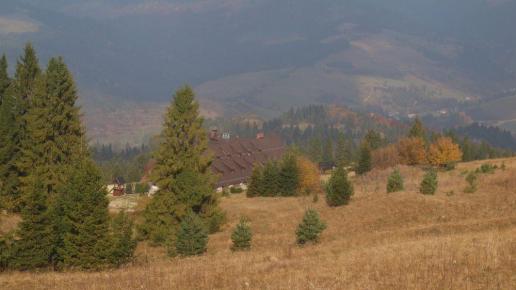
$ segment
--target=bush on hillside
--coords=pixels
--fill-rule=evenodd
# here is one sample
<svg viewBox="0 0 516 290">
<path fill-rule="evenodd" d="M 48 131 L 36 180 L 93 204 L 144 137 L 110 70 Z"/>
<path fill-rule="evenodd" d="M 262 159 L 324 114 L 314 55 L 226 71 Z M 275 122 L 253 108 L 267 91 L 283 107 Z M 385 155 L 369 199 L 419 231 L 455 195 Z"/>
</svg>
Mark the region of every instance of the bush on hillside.
<svg viewBox="0 0 516 290">
<path fill-rule="evenodd" d="M 312 209 L 310 209 L 305 212 L 302 222 L 299 225 L 296 232 L 297 239 L 297 243 L 301 245 L 311 242 L 315 243 L 318 242 L 320 235 L 325 228 L 326 230 L 326 225 L 320 218 L 318 212 Z"/>
<path fill-rule="evenodd" d="M 241 218 L 239 223 L 238 223 L 231 236 L 232 242 L 233 243 L 231 249 L 235 251 L 249 250 L 251 248 L 252 232 L 247 218 Z"/>
<path fill-rule="evenodd" d="M 477 173 L 473 172 L 469 172 L 465 179 L 467 183 L 467 185 L 465 189 L 464 190 L 465 193 L 472 193 L 476 192 L 478 185 L 478 178 Z"/>
<path fill-rule="evenodd" d="M 400 171 L 397 169 L 395 169 L 392 174 L 388 177 L 387 188 L 387 193 L 391 193 L 401 191 L 404 189 L 404 185 L 403 178 L 401 175 Z"/>
<path fill-rule="evenodd" d="M 438 184 L 437 176 L 437 172 L 431 168 L 424 176 L 422 181 L 420 185 L 420 193 L 427 195 L 432 195 L 436 192 Z"/>
<path fill-rule="evenodd" d="M 493 165 L 488 163 L 485 163 L 480 166 L 480 167 L 476 169 L 476 173 L 489 174 L 493 174 L 497 168 L 496 164 L 494 167 Z"/>
<path fill-rule="evenodd" d="M 348 179 L 346 170 L 339 166 L 332 174 L 328 183 L 326 187 L 326 200 L 328 205 L 334 207 L 343 205 L 347 204 L 351 198 L 353 194 L 354 190 L 352 185 Z"/>
</svg>

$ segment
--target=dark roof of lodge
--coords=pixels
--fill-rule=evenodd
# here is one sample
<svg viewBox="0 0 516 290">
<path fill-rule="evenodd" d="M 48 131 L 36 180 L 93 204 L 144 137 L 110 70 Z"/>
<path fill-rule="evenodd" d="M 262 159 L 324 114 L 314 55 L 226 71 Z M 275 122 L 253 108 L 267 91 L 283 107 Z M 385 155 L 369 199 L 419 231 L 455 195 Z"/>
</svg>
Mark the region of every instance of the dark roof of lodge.
<svg viewBox="0 0 516 290">
<path fill-rule="evenodd" d="M 276 160 L 282 157 L 285 150 L 285 144 L 279 136 L 275 135 L 269 135 L 267 136 L 260 136 L 260 138 L 251 138 L 247 139 L 235 138 L 230 139 L 210 138 L 209 147 L 214 155 L 214 159 L 211 166 L 213 172 L 219 176 L 218 187 L 239 184 L 246 181 L 248 177 L 252 174 L 253 166 L 257 164 L 264 164 L 270 160 Z"/>
</svg>

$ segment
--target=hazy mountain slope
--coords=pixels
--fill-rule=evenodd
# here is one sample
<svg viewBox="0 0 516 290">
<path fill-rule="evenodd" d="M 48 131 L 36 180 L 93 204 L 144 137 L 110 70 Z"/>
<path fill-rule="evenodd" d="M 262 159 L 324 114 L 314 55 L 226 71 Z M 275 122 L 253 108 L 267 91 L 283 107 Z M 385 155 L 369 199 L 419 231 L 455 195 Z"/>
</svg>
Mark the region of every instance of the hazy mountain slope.
<svg viewBox="0 0 516 290">
<path fill-rule="evenodd" d="M 0 6 L 0 50 L 7 53 L 12 65 L 25 41 L 33 41 L 44 63 L 52 55 L 63 55 L 77 78 L 88 120 L 95 119 L 88 126 L 103 132 L 102 123 L 115 122 L 120 118 L 102 120 L 103 116 L 111 116 L 109 106 L 101 106 L 105 97 L 108 102 L 152 105 L 168 101 L 173 90 L 187 81 L 198 88 L 206 111 L 213 115 L 253 112 L 266 116 L 274 115 L 293 105 L 312 103 L 333 103 L 370 108 L 393 114 L 434 111 L 444 107 L 460 110 L 501 91 L 516 87 L 516 39 L 513 28 L 516 23 L 516 1 L 463 0 L 438 2 L 427 0 L 358 0 L 344 1 L 282 0 L 202 0 L 196 1 L 174 0 L 112 0 L 66 1 L 3 0 Z M 105 125 L 121 127 L 126 123 Z"/>
</svg>

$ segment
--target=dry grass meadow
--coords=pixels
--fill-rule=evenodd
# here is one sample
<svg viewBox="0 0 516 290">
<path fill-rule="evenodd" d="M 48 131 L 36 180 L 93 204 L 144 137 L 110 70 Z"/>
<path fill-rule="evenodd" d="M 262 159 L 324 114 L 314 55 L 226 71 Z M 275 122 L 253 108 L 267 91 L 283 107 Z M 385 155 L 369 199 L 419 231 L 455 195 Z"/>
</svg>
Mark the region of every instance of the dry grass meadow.
<svg viewBox="0 0 516 290">
<path fill-rule="evenodd" d="M 416 168 L 402 167 L 401 171 L 405 179 L 405 192 L 385 194 L 386 179 L 391 170 L 375 171 L 364 177 L 354 179 L 356 192 L 350 205 L 338 208 L 327 208 L 322 195 L 317 203 L 313 203 L 312 198 L 260 198 L 248 199 L 242 194 L 224 198 L 222 204 L 228 215 L 228 222 L 223 231 L 210 237 L 208 253 L 203 256 L 183 259 L 166 257 L 163 250 L 140 244 L 135 262 L 121 269 L 96 273 L 0 273 L 0 289 L 103 289 L 107 290 L 124 289 L 516 289 L 516 159 L 506 159 L 507 170 L 497 170 L 495 174 L 480 175 L 478 192 L 470 194 L 463 193 L 465 170 L 472 170 L 484 162 L 461 164 L 454 171 L 439 173 L 439 188 L 436 196 L 423 196 L 417 192 L 423 172 Z M 328 225 L 319 244 L 302 247 L 296 246 L 294 233 L 305 209 L 310 207 L 317 209 Z M 229 250 L 231 231 L 241 215 L 249 216 L 254 233 L 253 248 L 250 252 L 234 253 Z M 490 163 L 500 165 L 503 160 L 491 160 Z"/>
</svg>

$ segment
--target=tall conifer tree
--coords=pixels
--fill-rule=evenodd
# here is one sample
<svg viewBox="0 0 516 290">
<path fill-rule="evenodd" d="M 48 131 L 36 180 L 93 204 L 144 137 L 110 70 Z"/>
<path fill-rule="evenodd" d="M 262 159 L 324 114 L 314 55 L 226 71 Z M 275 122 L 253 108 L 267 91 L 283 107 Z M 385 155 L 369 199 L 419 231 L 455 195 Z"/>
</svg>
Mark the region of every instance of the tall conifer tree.
<svg viewBox="0 0 516 290">
<path fill-rule="evenodd" d="M 356 170 L 357 174 L 361 174 L 360 175 L 364 174 L 368 172 L 372 169 L 371 156 L 371 150 L 368 143 L 367 142 L 363 142 L 360 149 L 359 158 Z"/>
<path fill-rule="evenodd" d="M 20 186 L 20 177 L 24 177 L 28 174 L 20 167 L 21 149 L 28 146 L 27 137 L 27 113 L 34 91 L 36 80 L 40 75 L 40 70 L 37 56 L 35 51 L 30 43 L 25 46 L 24 53 L 18 60 L 14 79 L 10 83 L 10 85 L 4 93 L 4 99 L 8 100 L 11 112 L 14 119 L 13 126 L 9 127 L 12 148 L 9 157 L 5 164 L 8 168 L 8 181 L 4 182 L 7 187 L 4 193 L 10 197 L 11 203 L 11 210 L 20 211 L 22 192 Z"/>
<path fill-rule="evenodd" d="M 211 155 L 207 153 L 208 145 L 207 135 L 203 127 L 203 120 L 199 115 L 199 105 L 196 101 L 193 90 L 188 86 L 184 86 L 176 92 L 172 103 L 165 116 L 164 128 L 161 134 L 161 143 L 155 155 L 156 165 L 152 172 L 152 179 L 160 189 L 146 209 L 144 215 L 144 224 L 140 227 L 140 232 L 144 238 L 148 238 L 156 244 L 162 244 L 169 239 L 173 239 L 180 223 L 190 211 L 201 217 L 211 232 L 216 231 L 222 219 L 223 215 L 218 206 L 218 197 L 214 189 L 214 177 L 210 171 Z"/>
<path fill-rule="evenodd" d="M 105 190 L 102 184 L 100 175 L 92 161 L 86 160 L 77 164 L 70 172 L 70 177 L 62 189 L 64 193 L 61 201 L 64 235 L 61 237 L 62 241 L 62 248 L 56 249 L 63 266 L 67 268 L 92 269 L 97 269 L 108 264 L 110 259 L 108 201 L 106 197 Z"/>
<path fill-rule="evenodd" d="M 423 125 L 423 124 L 419 118 L 417 116 L 414 121 L 410 130 L 409 129 L 408 137 L 416 138 L 420 138 L 426 142 L 427 141 L 428 141 L 426 130 Z"/>
<path fill-rule="evenodd" d="M 8 69 L 8 63 L 5 54 L 0 58 L 0 105 L 2 102 L 4 97 L 4 93 L 5 93 L 10 84 L 10 80 L 7 69 Z"/>
<path fill-rule="evenodd" d="M 84 136 L 84 131 L 79 120 L 79 109 L 76 105 L 77 96 L 74 81 L 62 58 L 51 58 L 45 74 L 41 74 L 36 80 L 31 103 L 25 116 L 26 124 L 26 135 L 22 144 L 22 153 L 18 165 L 19 169 L 24 173 L 21 178 L 22 188 L 30 183 L 31 175 L 35 173 L 43 176 L 48 193 L 55 193 L 56 188 L 63 183 L 67 171 L 71 164 L 87 156 L 87 148 Z"/>
<path fill-rule="evenodd" d="M 22 220 L 17 234 L 18 238 L 15 242 L 12 259 L 9 263 L 9 266 L 15 269 L 24 270 L 48 267 L 53 247 L 55 242 L 52 230 L 52 223 L 49 215 L 47 194 L 40 176 L 35 180 L 29 194 L 25 196 L 24 207 L 22 211 Z"/>
<path fill-rule="evenodd" d="M 0 208 L 6 209 L 12 211 L 18 211 L 20 202 L 18 186 L 19 182 L 17 167 L 15 163 L 19 153 L 17 127 L 15 109 L 16 111 L 16 103 L 17 99 L 11 95 L 5 95 L 0 106 L 0 190 Z"/>
</svg>

